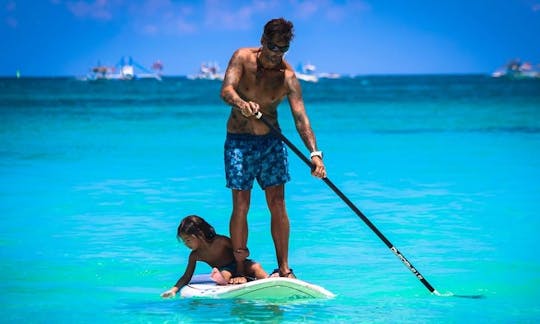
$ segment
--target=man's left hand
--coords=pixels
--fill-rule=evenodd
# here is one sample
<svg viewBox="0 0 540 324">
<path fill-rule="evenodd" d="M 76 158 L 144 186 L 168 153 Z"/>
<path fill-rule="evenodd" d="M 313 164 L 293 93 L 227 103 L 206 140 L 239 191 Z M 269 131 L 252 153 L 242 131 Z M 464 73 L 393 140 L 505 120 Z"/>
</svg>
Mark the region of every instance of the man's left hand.
<svg viewBox="0 0 540 324">
<path fill-rule="evenodd" d="M 316 177 L 321 178 L 326 178 L 327 175 L 326 170 L 324 164 L 322 160 L 319 156 L 314 156 L 311 160 L 312 165 L 312 169 L 311 174 Z"/>
</svg>

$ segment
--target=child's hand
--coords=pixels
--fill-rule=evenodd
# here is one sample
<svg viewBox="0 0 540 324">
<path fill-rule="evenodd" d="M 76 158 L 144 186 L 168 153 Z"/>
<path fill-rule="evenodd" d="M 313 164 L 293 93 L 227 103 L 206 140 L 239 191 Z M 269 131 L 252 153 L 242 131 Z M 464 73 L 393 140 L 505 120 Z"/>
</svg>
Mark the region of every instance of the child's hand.
<svg viewBox="0 0 540 324">
<path fill-rule="evenodd" d="M 174 287 L 166 291 L 161 294 L 161 297 L 166 298 L 174 297 L 175 296 L 178 289 L 177 287 Z"/>
</svg>

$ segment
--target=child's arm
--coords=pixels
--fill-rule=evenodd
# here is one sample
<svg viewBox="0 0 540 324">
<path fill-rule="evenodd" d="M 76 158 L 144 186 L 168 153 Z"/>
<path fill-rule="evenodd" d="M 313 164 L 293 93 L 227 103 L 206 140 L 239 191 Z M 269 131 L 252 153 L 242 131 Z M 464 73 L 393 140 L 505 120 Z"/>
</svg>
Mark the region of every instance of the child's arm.
<svg viewBox="0 0 540 324">
<path fill-rule="evenodd" d="M 174 297 L 179 290 L 184 286 L 189 283 L 194 273 L 197 259 L 195 253 L 196 252 L 191 252 L 189 258 L 188 264 L 184 273 L 176 283 L 173 287 L 166 291 L 161 294 L 161 297 L 167 298 L 168 297 Z"/>
</svg>

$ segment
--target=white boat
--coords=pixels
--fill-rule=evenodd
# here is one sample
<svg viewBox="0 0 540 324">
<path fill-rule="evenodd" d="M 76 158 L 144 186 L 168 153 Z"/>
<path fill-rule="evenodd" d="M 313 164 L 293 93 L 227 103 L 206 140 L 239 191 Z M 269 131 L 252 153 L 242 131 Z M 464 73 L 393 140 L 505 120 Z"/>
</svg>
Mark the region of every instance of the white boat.
<svg viewBox="0 0 540 324">
<path fill-rule="evenodd" d="M 201 79 L 204 80 L 220 80 L 220 81 L 224 79 L 224 74 L 220 72 L 220 70 L 219 65 L 215 62 L 203 62 L 201 65 L 198 73 L 193 75 L 188 75 L 187 78 L 191 80 Z"/>
<path fill-rule="evenodd" d="M 125 80 L 148 79 L 155 79 L 161 81 L 161 72 L 163 68 L 163 64 L 159 61 L 154 62 L 151 68 L 153 71 L 144 67 L 135 61 L 130 57 L 126 58 L 122 57 L 120 61 L 114 66 L 107 66 L 99 64 L 93 68 L 86 76 L 78 79 L 85 81 L 110 80 Z"/>
<path fill-rule="evenodd" d="M 341 77 L 341 75 L 337 73 L 329 73 L 323 72 L 325 73 L 319 73 L 318 76 L 321 79 L 340 79 Z"/>
<path fill-rule="evenodd" d="M 316 69 L 315 65 L 309 63 L 307 64 L 299 64 L 296 71 L 295 70 L 296 77 L 300 80 L 308 82 L 318 82 L 319 77 L 315 74 Z"/>
<path fill-rule="evenodd" d="M 490 75 L 497 78 L 504 77 L 512 79 L 529 79 L 540 78 L 540 63 L 536 67 L 529 62 L 522 62 L 518 59 L 509 61 L 505 66 L 498 69 Z"/>
</svg>

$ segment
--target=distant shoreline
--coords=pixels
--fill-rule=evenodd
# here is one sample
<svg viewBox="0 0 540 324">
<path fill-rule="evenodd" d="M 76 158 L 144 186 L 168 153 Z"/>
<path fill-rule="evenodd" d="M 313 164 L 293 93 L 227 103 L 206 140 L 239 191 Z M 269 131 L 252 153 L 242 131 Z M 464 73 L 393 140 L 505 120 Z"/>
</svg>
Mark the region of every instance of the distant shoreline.
<svg viewBox="0 0 540 324">
<path fill-rule="evenodd" d="M 434 77 L 454 77 L 477 76 L 486 76 L 491 78 L 491 73 L 423 73 L 413 74 L 415 73 L 407 74 L 403 74 L 361 74 L 346 76 L 348 75 L 343 75 L 339 78 L 335 79 L 328 78 L 328 80 L 353 79 L 362 78 L 369 77 L 367 78 L 388 77 L 427 77 L 425 76 Z M 38 76 L 30 75 L 17 77 L 15 76 L 0 75 L 0 79 L 70 79 L 77 80 L 78 76 Z M 162 75 L 162 79 L 189 79 L 187 75 Z M 107 82 L 113 82 L 117 81 L 122 82 L 131 81 L 136 82 L 142 80 L 101 80 Z M 216 80 L 208 80 L 211 81 L 218 81 Z M 152 81 L 151 79 L 146 81 Z M 199 79 L 194 81 L 200 81 Z"/>
</svg>

